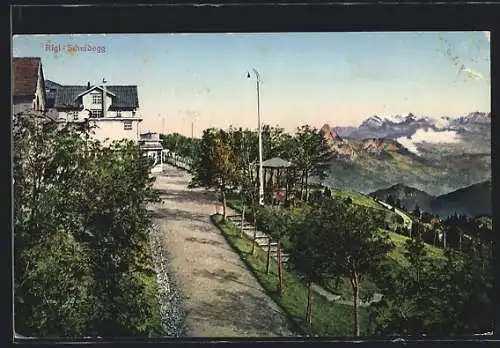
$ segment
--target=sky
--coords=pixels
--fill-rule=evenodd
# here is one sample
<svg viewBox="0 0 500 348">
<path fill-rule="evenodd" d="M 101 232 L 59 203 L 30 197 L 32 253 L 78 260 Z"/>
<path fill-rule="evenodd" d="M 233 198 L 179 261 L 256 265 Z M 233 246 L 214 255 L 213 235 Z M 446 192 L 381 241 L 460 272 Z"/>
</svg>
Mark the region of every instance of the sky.
<svg viewBox="0 0 500 348">
<path fill-rule="evenodd" d="M 13 36 L 12 51 L 14 57 L 42 57 L 45 78 L 61 84 L 74 85 L 98 84 L 105 78 L 109 85 L 120 84 L 138 85 L 140 112 L 142 116 L 141 131 L 176 132 L 190 136 L 193 128 L 195 137 L 200 136 L 204 128 L 232 126 L 257 129 L 257 92 L 255 75 L 247 79 L 247 72 L 256 69 L 260 74 L 260 107 L 262 123 L 280 126 L 291 132 L 298 126 L 308 124 L 319 128 L 325 123 L 335 126 L 357 126 L 365 119 L 374 115 L 387 116 L 412 114 L 434 118 L 443 116 L 458 117 L 474 111 L 490 112 L 490 55 L 489 32 L 362 32 L 326 33 L 171 34 L 25 35 Z M 89 51 L 72 52 L 67 45 L 93 48 Z"/>
</svg>

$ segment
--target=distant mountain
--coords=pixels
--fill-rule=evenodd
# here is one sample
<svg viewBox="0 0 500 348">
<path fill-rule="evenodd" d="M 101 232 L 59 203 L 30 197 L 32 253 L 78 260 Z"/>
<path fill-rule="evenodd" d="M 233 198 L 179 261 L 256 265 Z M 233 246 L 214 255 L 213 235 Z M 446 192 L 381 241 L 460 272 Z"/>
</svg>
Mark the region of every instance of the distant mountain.
<svg viewBox="0 0 500 348">
<path fill-rule="evenodd" d="M 479 112 L 472 112 L 465 116 L 457 117 L 442 117 L 438 119 L 433 119 L 425 117 L 418 117 L 411 113 L 405 116 L 398 115 L 391 117 L 372 116 L 361 123 L 359 127 L 335 127 L 334 129 L 337 134 L 345 139 L 385 138 L 394 140 L 405 139 L 404 144 L 413 144 L 411 150 L 423 157 L 439 158 L 444 153 L 452 154 L 465 153 L 485 153 L 491 151 L 491 113 Z M 440 134 L 450 139 L 446 141 Z"/>
<path fill-rule="evenodd" d="M 320 129 L 320 133 L 323 137 L 329 147 L 331 152 L 333 156 L 336 160 L 343 160 L 350 161 L 356 158 L 357 154 L 349 143 L 341 137 L 327 124 L 326 124 Z"/>
<path fill-rule="evenodd" d="M 483 215 L 492 215 L 492 201 L 491 181 L 485 181 L 449 193 L 438 197 L 432 202 L 432 211 L 441 215 L 442 216 L 447 216 L 455 212 L 460 213 L 464 213 L 470 216 Z"/>
<path fill-rule="evenodd" d="M 491 113 L 474 112 L 462 117 L 443 117 L 437 120 L 424 117 L 418 117 L 411 113 L 404 116 L 385 117 L 373 116 L 363 121 L 359 127 L 331 127 L 326 124 L 323 128 L 335 158 L 330 165 L 328 182 L 334 187 L 354 190 L 367 193 L 390 187 L 399 183 L 424 191 L 435 197 L 483 181 L 491 180 Z"/>
<path fill-rule="evenodd" d="M 469 154 L 461 152 L 452 151 L 434 156 L 420 156 L 410 151 L 398 142 L 390 139 L 371 138 L 359 140 L 348 140 L 332 135 L 334 133 L 323 132 L 333 154 L 333 158 L 329 165 L 327 183 L 334 188 L 355 190 L 364 193 L 369 193 L 401 183 L 437 196 L 483 181 L 491 180 L 491 153 L 483 153 Z"/>
<path fill-rule="evenodd" d="M 432 201 L 436 198 L 421 190 L 401 184 L 397 184 L 388 188 L 375 191 L 369 195 L 380 200 L 385 201 L 389 195 L 396 199 L 400 200 L 402 205 L 408 210 L 414 210 L 417 204 L 421 210 L 431 211 L 432 207 Z"/>
<path fill-rule="evenodd" d="M 491 200 L 491 181 L 485 181 L 480 183 L 474 184 L 437 197 L 432 196 L 425 192 L 418 189 L 400 184 L 394 185 L 388 188 L 373 192 L 369 195 L 381 200 L 385 200 L 388 195 L 400 199 L 402 203 L 407 210 L 413 210 L 417 204 L 422 210 L 445 217 L 455 213 L 460 214 L 464 213 L 469 216 L 488 215 L 492 215 Z"/>
<path fill-rule="evenodd" d="M 409 137 L 414 134 L 419 129 L 435 128 L 435 123 L 430 119 L 423 117 L 420 118 L 411 113 L 405 116 L 397 115 L 393 117 L 385 117 L 383 118 L 377 115 L 370 117 L 361 123 L 359 127 L 355 128 L 351 127 L 336 127 L 335 131 L 342 137 L 350 139 L 380 138 L 395 139 L 402 137 Z"/>
</svg>

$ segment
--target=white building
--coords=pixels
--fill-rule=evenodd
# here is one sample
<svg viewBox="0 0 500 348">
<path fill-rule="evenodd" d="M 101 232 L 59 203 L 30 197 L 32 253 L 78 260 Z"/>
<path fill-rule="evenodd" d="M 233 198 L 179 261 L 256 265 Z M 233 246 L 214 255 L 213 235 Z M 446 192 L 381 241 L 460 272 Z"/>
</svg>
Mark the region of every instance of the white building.
<svg viewBox="0 0 500 348">
<path fill-rule="evenodd" d="M 83 122 L 88 120 L 91 126 L 93 126 L 94 138 L 102 142 L 126 139 L 139 142 L 139 124 L 142 120 L 139 113 L 139 107 L 137 86 L 133 85 L 108 85 L 104 84 L 90 86 L 90 81 L 86 86 L 74 85 L 59 85 L 56 89 L 54 104 L 53 108 L 57 111 L 59 122 Z"/>
</svg>

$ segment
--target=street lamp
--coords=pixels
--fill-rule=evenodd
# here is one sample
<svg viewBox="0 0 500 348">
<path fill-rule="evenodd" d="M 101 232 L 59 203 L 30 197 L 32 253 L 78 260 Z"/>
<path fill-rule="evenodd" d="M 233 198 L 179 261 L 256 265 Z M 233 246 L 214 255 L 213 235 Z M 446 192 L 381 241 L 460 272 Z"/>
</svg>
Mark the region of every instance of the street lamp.
<svg viewBox="0 0 500 348">
<path fill-rule="evenodd" d="M 256 69 L 252 69 L 253 73 L 254 73 L 256 78 L 257 94 L 257 103 L 258 125 L 258 136 L 259 158 L 259 204 L 262 205 L 264 204 L 264 188 L 263 190 L 264 182 L 263 174 L 262 157 L 262 132 L 260 112 L 260 75 Z M 247 72 L 247 78 L 251 78 L 250 72 Z"/>
</svg>

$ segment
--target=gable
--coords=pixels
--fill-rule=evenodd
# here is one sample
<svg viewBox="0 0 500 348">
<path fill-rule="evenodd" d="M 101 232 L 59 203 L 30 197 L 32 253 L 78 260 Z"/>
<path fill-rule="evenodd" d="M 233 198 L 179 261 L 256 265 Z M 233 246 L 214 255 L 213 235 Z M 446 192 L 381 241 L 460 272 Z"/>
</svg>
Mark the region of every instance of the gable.
<svg viewBox="0 0 500 348">
<path fill-rule="evenodd" d="M 89 89 L 86 90 L 78 95 L 77 98 L 82 97 L 87 94 L 94 92 L 97 90 L 99 90 L 99 92 L 103 92 L 105 90 L 100 86 L 94 86 Z M 106 93 L 107 95 L 116 96 L 116 95 L 107 89 Z"/>
</svg>

